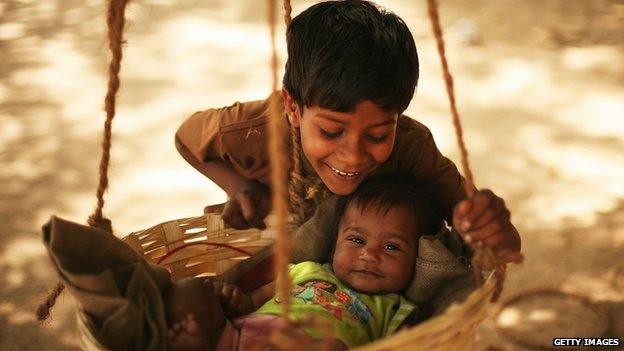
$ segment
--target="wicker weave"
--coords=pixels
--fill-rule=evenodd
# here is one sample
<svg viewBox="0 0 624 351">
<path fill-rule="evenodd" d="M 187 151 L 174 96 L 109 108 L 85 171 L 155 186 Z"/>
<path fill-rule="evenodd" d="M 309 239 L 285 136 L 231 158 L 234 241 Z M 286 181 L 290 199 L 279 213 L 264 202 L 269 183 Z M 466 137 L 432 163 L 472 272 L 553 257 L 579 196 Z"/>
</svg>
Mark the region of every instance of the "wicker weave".
<svg viewBox="0 0 624 351">
<path fill-rule="evenodd" d="M 132 233 L 123 239 L 152 262 L 157 263 L 170 252 L 188 243 L 211 243 L 226 244 L 253 254 L 274 241 L 276 236 L 275 227 L 275 217 L 269 215 L 266 220 L 267 228 L 261 231 L 257 229 L 237 230 L 226 226 L 218 214 L 213 213 L 197 217 L 179 219 L 162 223 L 145 230 Z M 475 330 L 478 324 L 487 317 L 487 308 L 495 289 L 494 279 L 491 275 L 484 285 L 471 294 L 463 303 L 453 304 L 446 312 L 419 325 L 399 332 L 389 337 L 359 348 L 362 351 L 385 350 L 449 350 L 460 351 L 474 350 Z M 210 244 L 190 246 L 173 253 L 159 264 L 168 268 L 172 274 L 172 280 L 193 276 L 219 275 L 247 256 L 230 248 L 215 246 Z"/>
<path fill-rule="evenodd" d="M 145 230 L 134 232 L 122 239 L 148 260 L 167 268 L 171 273 L 173 280 L 195 276 L 212 276 L 222 274 L 239 261 L 246 259 L 249 255 L 242 252 L 254 254 L 264 247 L 274 242 L 277 234 L 275 228 L 276 219 L 272 214 L 266 218 L 267 228 L 263 230 L 255 229 L 237 230 L 225 225 L 219 214 L 209 213 L 201 216 L 178 219 L 162 223 Z M 231 247 L 218 246 L 226 245 Z M 183 246 L 187 246 L 178 251 Z"/>
<path fill-rule="evenodd" d="M 356 349 L 359 351 L 398 350 L 459 351 L 475 350 L 475 329 L 488 316 L 488 305 L 496 289 L 494 276 L 490 275 L 483 286 L 474 291 L 465 301 L 451 305 L 444 313 L 406 330 L 402 330 L 391 336 Z"/>
</svg>

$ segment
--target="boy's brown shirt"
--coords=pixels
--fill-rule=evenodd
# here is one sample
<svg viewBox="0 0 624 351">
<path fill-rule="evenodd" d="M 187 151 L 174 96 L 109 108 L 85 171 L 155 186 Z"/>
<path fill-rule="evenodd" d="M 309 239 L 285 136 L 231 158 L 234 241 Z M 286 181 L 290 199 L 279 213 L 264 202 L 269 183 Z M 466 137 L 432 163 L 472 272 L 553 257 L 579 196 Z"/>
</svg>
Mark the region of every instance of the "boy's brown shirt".
<svg viewBox="0 0 624 351">
<path fill-rule="evenodd" d="M 249 179 L 255 179 L 269 186 L 268 135 L 268 108 L 270 99 L 278 99 L 282 103 L 281 94 L 275 93 L 267 99 L 242 103 L 237 102 L 230 106 L 216 109 L 210 109 L 193 114 L 181 125 L 176 134 L 176 138 L 199 160 L 205 161 L 214 160 L 228 161 L 238 173 Z M 380 174 L 396 171 L 409 173 L 418 181 L 438 200 L 447 220 L 451 220 L 454 206 L 459 200 L 465 197 L 462 178 L 454 164 L 440 153 L 428 128 L 407 116 L 400 115 L 398 121 L 395 144 L 390 157 L 372 174 Z M 287 118 L 283 117 L 283 123 L 287 124 Z"/>
</svg>

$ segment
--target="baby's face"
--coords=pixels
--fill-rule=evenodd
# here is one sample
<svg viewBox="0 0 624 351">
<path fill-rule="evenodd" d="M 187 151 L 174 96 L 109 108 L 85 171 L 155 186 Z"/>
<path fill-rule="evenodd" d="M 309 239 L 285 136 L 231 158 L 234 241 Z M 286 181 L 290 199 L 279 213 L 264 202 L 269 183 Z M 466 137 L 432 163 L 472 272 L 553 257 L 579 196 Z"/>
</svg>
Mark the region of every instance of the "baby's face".
<svg viewBox="0 0 624 351">
<path fill-rule="evenodd" d="M 355 204 L 351 203 L 347 207 L 339 225 L 339 230 L 333 260 L 333 267 L 338 279 L 361 292 L 375 294 L 392 293 L 399 292 L 406 288 L 412 278 L 415 260 L 417 252 L 418 224 L 413 213 L 402 206 L 393 206 L 385 215 L 376 205 L 368 206 L 363 212 Z"/>
</svg>

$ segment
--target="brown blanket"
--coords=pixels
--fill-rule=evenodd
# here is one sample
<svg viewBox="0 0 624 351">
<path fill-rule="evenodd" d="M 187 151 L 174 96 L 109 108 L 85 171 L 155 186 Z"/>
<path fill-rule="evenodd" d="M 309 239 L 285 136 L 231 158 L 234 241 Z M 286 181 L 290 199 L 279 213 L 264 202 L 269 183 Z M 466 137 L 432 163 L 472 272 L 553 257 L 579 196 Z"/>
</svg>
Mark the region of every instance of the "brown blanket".
<svg viewBox="0 0 624 351">
<path fill-rule="evenodd" d="M 126 244 L 117 238 L 101 230 L 66 221 L 53 216 L 43 228 L 44 243 L 63 283 L 80 305 L 80 309 L 91 313 L 79 315 L 79 323 L 81 330 L 90 333 L 82 335 L 85 349 L 136 350 L 166 350 L 166 328 L 164 308 L 160 292 L 170 283 L 169 273 L 163 268 L 150 264 Z"/>
</svg>

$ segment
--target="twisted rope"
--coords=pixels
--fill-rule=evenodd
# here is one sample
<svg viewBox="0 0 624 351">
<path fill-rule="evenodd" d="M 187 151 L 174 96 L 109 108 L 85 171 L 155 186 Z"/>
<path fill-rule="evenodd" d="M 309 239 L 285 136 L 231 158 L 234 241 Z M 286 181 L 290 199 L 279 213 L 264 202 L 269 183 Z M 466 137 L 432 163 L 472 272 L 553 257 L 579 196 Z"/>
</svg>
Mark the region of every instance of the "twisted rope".
<svg viewBox="0 0 624 351">
<path fill-rule="evenodd" d="M 40 322 L 44 321 L 50 316 L 50 312 L 51 308 L 55 305 L 56 300 L 60 295 L 63 291 L 65 287 L 62 282 L 57 282 L 56 286 L 49 292 L 44 302 L 39 305 L 36 312 L 37 318 Z"/>
<path fill-rule="evenodd" d="M 306 222 L 314 213 L 320 202 L 330 194 L 329 190 L 315 173 L 307 171 L 303 164 L 300 135 L 299 129 L 291 126 L 290 131 L 290 142 L 292 149 L 293 168 L 290 174 L 289 191 L 291 208 L 295 215 L 295 223 L 299 226 Z"/>
<path fill-rule="evenodd" d="M 443 36 L 438 13 L 436 0 L 428 0 L 428 13 L 436 41 L 438 51 L 442 67 L 446 89 L 450 105 L 457 142 L 461 153 L 461 163 L 463 172 L 465 176 L 465 189 L 469 199 L 475 195 L 475 190 L 473 176 L 469 164 L 467 150 L 464 143 L 462 127 L 456 105 L 453 80 L 447 63 Z M 482 285 L 482 271 L 493 271 L 496 279 L 496 290 L 491 301 L 496 301 L 502 290 L 505 277 L 505 265 L 495 254 L 492 249 L 488 247 L 480 248 L 475 249 L 472 261 L 473 272 L 478 285 Z"/>
<path fill-rule="evenodd" d="M 291 0 L 285 0 L 283 1 L 284 13 L 284 21 L 287 27 L 290 25 L 292 18 L 291 19 L 292 7 L 290 1 Z"/>
<path fill-rule="evenodd" d="M 301 149 L 300 133 L 298 129 L 291 126 L 290 132 L 292 151 L 293 168 L 290 174 L 289 191 L 291 206 L 296 215 L 296 221 L 299 226 L 304 222 L 306 217 L 305 198 L 305 186 L 304 184 L 305 178 L 303 174 L 303 169 L 300 155 Z"/>
<path fill-rule="evenodd" d="M 290 131 L 290 140 L 293 164 L 293 168 L 290 173 L 289 190 L 291 208 L 295 214 L 295 221 L 298 226 L 304 223 L 309 215 L 311 209 L 308 201 L 306 201 L 306 178 L 301 159 L 301 146 L 300 133 L 299 129 L 291 126 Z M 290 0 L 283 0 L 284 14 L 284 21 L 287 28 L 292 20 L 291 16 L 292 8 Z"/>
<path fill-rule="evenodd" d="M 119 74 L 121 66 L 122 54 L 123 34 L 125 23 L 125 9 L 129 0 L 110 0 L 108 5 L 107 14 L 107 20 L 109 47 L 112 56 L 109 66 L 108 73 L 109 79 L 107 93 L 105 99 L 105 103 L 106 119 L 104 125 L 104 131 L 102 145 L 102 154 L 99 166 L 99 184 L 96 192 L 97 204 L 93 214 L 90 215 L 87 221 L 90 226 L 100 229 L 112 234 L 112 222 L 107 218 L 103 216 L 104 198 L 104 194 L 108 187 L 108 169 L 110 156 L 112 129 L 112 121 L 115 115 L 116 109 L 116 95 L 119 89 L 120 83 Z M 42 304 L 41 303 L 36 312 L 38 321 L 44 321 L 49 317 L 51 309 L 64 289 L 63 282 L 58 282 Z"/>
<path fill-rule="evenodd" d="M 284 152 L 286 145 L 283 137 L 286 133 L 282 119 L 283 111 L 280 107 L 279 100 L 275 98 L 270 100 L 269 143 L 270 165 L 272 196 L 272 206 L 277 218 L 277 241 L 275 247 L 275 259 L 274 268 L 277 275 L 276 288 L 276 295 L 281 304 L 283 319 L 288 320 L 290 305 L 290 280 L 288 274 L 289 254 L 292 246 L 287 228 L 288 201 L 287 176 L 287 162 Z M 272 76 L 272 92 L 278 91 L 278 68 L 279 60 L 276 45 L 276 0 L 269 0 L 268 19 L 270 27 L 272 54 L 271 62 Z"/>
<path fill-rule="evenodd" d="M 456 105 L 456 101 L 454 93 L 454 83 L 448 65 L 446 57 L 443 35 L 439 20 L 436 0 L 428 0 L 428 12 L 434 34 L 443 71 L 443 75 L 451 110 L 453 123 L 456 135 L 457 142 L 461 153 L 461 160 L 462 168 L 466 181 L 464 185 L 466 192 L 471 199 L 474 195 L 474 186 L 473 175 L 469 166 L 468 155 L 463 138 L 463 132 L 459 116 Z"/>
<path fill-rule="evenodd" d="M 120 84 L 119 74 L 121 66 L 122 55 L 123 34 L 125 23 L 125 10 L 128 0 L 110 0 L 107 14 L 107 18 L 109 49 L 112 57 L 109 66 L 109 77 L 107 93 L 105 99 L 105 103 L 106 119 L 104 125 L 104 134 L 102 144 L 102 154 L 99 169 L 99 184 L 96 192 L 97 204 L 93 214 L 89 217 L 88 222 L 89 225 L 106 231 L 112 234 L 112 226 L 111 221 L 103 216 L 102 212 L 104 204 L 104 193 L 108 187 L 108 171 L 110 156 L 112 129 L 112 121 L 115 116 L 116 110 L 116 97 Z"/>
</svg>

